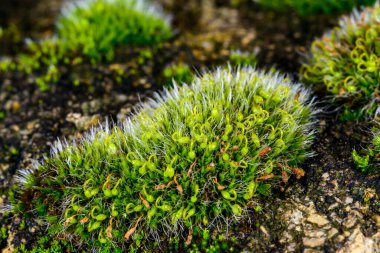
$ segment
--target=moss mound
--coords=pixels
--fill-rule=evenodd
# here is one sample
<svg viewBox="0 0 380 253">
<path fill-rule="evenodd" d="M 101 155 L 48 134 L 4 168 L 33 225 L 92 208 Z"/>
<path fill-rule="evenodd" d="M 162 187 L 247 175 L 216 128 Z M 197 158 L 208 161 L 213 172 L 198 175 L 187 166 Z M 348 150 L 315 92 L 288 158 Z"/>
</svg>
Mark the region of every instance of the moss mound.
<svg viewBox="0 0 380 253">
<path fill-rule="evenodd" d="M 86 0 L 73 5 L 65 10 L 58 20 L 58 36 L 67 47 L 71 50 L 80 52 L 94 61 L 104 58 L 111 59 L 114 57 L 114 50 L 117 46 L 126 45 L 153 45 L 164 41 L 171 37 L 171 29 L 167 18 L 155 7 L 149 4 L 144 0 Z"/>
<path fill-rule="evenodd" d="M 334 101 L 339 105 L 344 105 L 343 119 L 355 119 L 363 115 L 369 115 L 373 116 L 378 104 L 378 90 L 380 77 L 379 73 L 380 59 L 380 42 L 377 37 L 380 33 L 380 6 L 376 5 L 375 7 L 366 9 L 361 12 L 355 11 L 350 17 L 346 17 L 341 20 L 340 24 L 341 25 L 314 42 L 311 49 L 311 55 L 306 64 L 301 67 L 301 78 L 304 83 L 314 86 L 316 89 L 321 90 L 332 96 Z"/>
<path fill-rule="evenodd" d="M 196 227 L 203 229 L 231 219 L 236 219 L 244 215 L 249 205 L 254 206 L 255 199 L 260 195 L 268 195 L 272 186 L 276 184 L 286 184 L 290 175 L 295 173 L 298 178 L 305 173 L 296 167 L 311 154 L 309 149 L 313 134 L 312 118 L 315 113 L 310 103 L 308 91 L 277 74 L 273 75 L 258 72 L 252 68 L 243 68 L 238 70 L 222 69 L 195 79 L 191 85 L 177 86 L 160 94 L 143 106 L 135 116 L 119 126 L 105 125 L 92 131 L 76 145 L 58 143 L 51 156 L 33 171 L 22 171 L 19 178 L 24 189 L 19 198 L 33 201 L 30 205 L 15 204 L 15 209 L 35 211 L 49 222 L 51 235 L 59 234 L 79 244 L 107 247 L 130 247 L 131 242 L 138 246 L 147 238 L 156 238 L 152 242 L 163 236 L 189 231 Z"/>
<path fill-rule="evenodd" d="M 86 0 L 73 3 L 63 10 L 57 22 L 57 35 L 41 41 L 27 40 L 25 53 L 19 53 L 15 59 L 5 58 L 0 60 L 0 74 L 14 71 L 23 73 L 33 78 L 32 79 L 42 91 L 47 91 L 51 83 L 59 83 L 64 75 L 75 85 L 82 83 L 83 76 L 90 75 L 94 78 L 93 67 L 102 63 L 109 63 L 117 59 L 116 64 L 103 67 L 108 69 L 103 75 L 111 74 L 111 78 L 119 83 L 140 71 L 140 65 L 146 64 L 146 61 L 152 61 L 153 54 L 163 42 L 169 39 L 172 35 L 168 17 L 163 14 L 159 8 L 144 0 Z M 129 67 L 120 68 L 120 58 L 122 63 L 128 59 Z M 118 55 L 115 51 L 122 52 L 122 56 Z M 87 83 L 90 87 L 94 80 Z M 90 68 L 90 74 L 82 74 L 88 72 Z"/>
</svg>

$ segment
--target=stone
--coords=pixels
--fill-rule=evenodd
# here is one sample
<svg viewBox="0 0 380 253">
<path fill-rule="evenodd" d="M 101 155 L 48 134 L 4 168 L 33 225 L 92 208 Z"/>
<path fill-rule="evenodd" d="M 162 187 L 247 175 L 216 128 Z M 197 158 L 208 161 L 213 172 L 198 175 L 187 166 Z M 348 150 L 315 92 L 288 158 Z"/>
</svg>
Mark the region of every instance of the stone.
<svg viewBox="0 0 380 253">
<path fill-rule="evenodd" d="M 82 116 L 81 114 L 77 113 L 71 113 L 67 115 L 66 120 L 69 122 L 74 123 L 78 130 L 85 130 L 89 129 L 94 126 L 98 125 L 100 120 L 100 115 L 96 114 L 97 115 L 87 116 Z"/>
<path fill-rule="evenodd" d="M 354 253 L 368 253 L 377 252 L 374 240 L 370 238 L 366 238 L 363 234 L 359 228 L 356 228 L 351 234 L 342 248 L 337 251 L 337 253 L 343 253 L 347 252 Z"/>
<path fill-rule="evenodd" d="M 329 222 L 324 216 L 317 214 L 310 214 L 310 215 L 307 219 L 308 222 L 316 225 L 320 227 L 322 227 L 328 224 Z"/>
<path fill-rule="evenodd" d="M 9 164 L 4 163 L 0 163 L 0 172 L 4 173 L 4 172 L 8 171 L 8 170 L 10 166 Z"/>
<path fill-rule="evenodd" d="M 330 239 L 334 237 L 334 236 L 338 234 L 339 231 L 335 228 L 333 228 L 329 230 L 328 235 L 328 239 Z"/>
<path fill-rule="evenodd" d="M 349 197 L 346 197 L 345 202 L 346 205 L 353 203 L 353 198 Z"/>
<path fill-rule="evenodd" d="M 325 182 L 326 181 L 329 179 L 329 175 L 327 172 L 322 174 L 322 178 Z"/>
<path fill-rule="evenodd" d="M 318 250 L 307 248 L 302 252 L 305 253 L 322 253 L 325 251 Z"/>
<path fill-rule="evenodd" d="M 117 94 L 115 97 L 115 102 L 118 104 L 122 104 L 128 101 L 128 96 L 127 96 L 123 94 Z"/>
<path fill-rule="evenodd" d="M 340 205 L 337 203 L 335 203 L 331 205 L 328 207 L 328 210 L 332 210 L 338 207 Z"/>
<path fill-rule="evenodd" d="M 264 226 L 260 226 L 260 229 L 266 237 L 270 237 L 270 235 L 266 228 Z"/>
<path fill-rule="evenodd" d="M 314 230 L 310 231 L 305 231 L 305 235 L 308 237 L 313 237 L 315 238 L 324 237 L 325 235 L 324 231 L 320 230 Z"/>
<path fill-rule="evenodd" d="M 303 245 L 306 247 L 311 247 L 311 248 L 323 246 L 325 242 L 326 239 L 324 237 L 316 238 L 310 238 L 307 237 L 303 238 Z"/>
<path fill-rule="evenodd" d="M 81 104 L 81 108 L 84 114 L 88 115 L 89 114 L 97 112 L 101 109 L 102 105 L 102 101 L 99 99 L 95 99 L 93 100 L 84 102 Z"/>
<path fill-rule="evenodd" d="M 339 243 L 343 241 L 344 241 L 345 237 L 342 235 L 340 235 L 336 237 L 336 242 Z"/>
<path fill-rule="evenodd" d="M 377 227 L 380 227 L 380 215 L 374 215 L 373 218 L 375 220 Z"/>
<path fill-rule="evenodd" d="M 347 218 L 344 222 L 343 224 L 347 229 L 351 228 L 355 226 L 357 222 L 357 217 L 354 212 L 350 212 Z"/>
<path fill-rule="evenodd" d="M 4 109 L 11 112 L 15 113 L 19 111 L 21 109 L 21 105 L 19 101 L 13 101 L 9 100 L 11 101 L 7 101 L 4 106 Z"/>
</svg>

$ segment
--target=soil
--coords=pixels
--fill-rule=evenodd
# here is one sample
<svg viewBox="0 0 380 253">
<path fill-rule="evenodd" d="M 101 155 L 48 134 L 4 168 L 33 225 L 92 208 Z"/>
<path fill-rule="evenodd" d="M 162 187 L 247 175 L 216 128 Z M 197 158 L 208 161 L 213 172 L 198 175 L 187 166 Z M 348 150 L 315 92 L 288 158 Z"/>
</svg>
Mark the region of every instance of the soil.
<svg viewBox="0 0 380 253">
<path fill-rule="evenodd" d="M 301 19 L 293 13 L 276 13 L 261 9 L 252 1 L 240 1 L 239 6 L 231 6 L 230 1 L 214 0 L 159 0 L 165 10 L 172 15 L 176 36 L 156 52 L 155 59 L 147 64 L 152 68 L 140 70 L 140 78 L 119 84 L 107 76 L 102 78 L 107 71 L 108 64 L 89 69 L 98 77 L 91 87 L 70 85 L 63 80 L 46 92 L 41 92 L 29 77 L 18 73 L 0 73 L 0 112 L 5 112 L 5 118 L 0 121 L 0 207 L 7 205 L 6 191 L 12 186 L 14 177 L 20 169 L 30 168 L 34 162 L 48 155 L 51 147 L 58 138 L 70 140 L 80 138 L 85 131 L 105 120 L 122 120 L 132 114 L 135 105 L 151 96 L 153 92 L 162 88 L 155 74 L 160 65 L 166 66 L 179 61 L 184 62 L 197 71 L 211 69 L 227 60 L 232 50 L 240 50 L 258 53 L 258 67 L 266 69 L 274 67 L 282 72 L 291 74 L 296 81 L 299 67 L 313 39 L 337 24 L 337 17 L 318 16 Z M 380 252 L 380 179 L 378 174 L 364 174 L 355 169 L 351 156 L 352 149 L 364 147 L 369 142 L 371 123 L 338 122 L 336 114 L 326 107 L 322 99 L 318 99 L 323 109 L 316 123 L 316 136 L 313 148 L 316 155 L 302 165 L 307 175 L 301 180 L 291 180 L 285 189 L 275 189 L 270 197 L 258 199 L 256 203 L 263 208 L 259 213 L 252 212 L 240 222 L 229 227 L 227 238 L 236 237 L 237 242 L 232 242 L 236 251 L 251 252 L 354 252 Z M 1 54 L 12 55 L 23 47 L 20 38 L 15 44 L 9 43 L 16 37 L 43 38 L 54 33 L 54 20 L 61 6 L 61 0 L 17 1 L 5 0 L 1 10 L 0 26 L 8 27 L 13 23 L 18 29 L 18 35 L 2 40 Z M 0 223 L 8 226 L 8 239 L 0 244 L 0 249 L 7 253 L 22 243 L 31 246 L 44 228 L 31 218 L 26 229 L 21 227 L 19 217 L 5 217 L 0 210 Z M 141 81 L 144 85 L 133 85 Z"/>
</svg>

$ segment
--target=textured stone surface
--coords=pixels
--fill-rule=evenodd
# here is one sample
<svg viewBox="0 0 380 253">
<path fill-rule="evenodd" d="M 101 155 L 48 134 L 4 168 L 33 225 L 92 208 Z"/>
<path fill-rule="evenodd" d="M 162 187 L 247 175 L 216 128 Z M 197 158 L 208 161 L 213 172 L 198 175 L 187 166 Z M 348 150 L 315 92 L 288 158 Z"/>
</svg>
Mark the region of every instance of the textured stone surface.
<svg viewBox="0 0 380 253">
<path fill-rule="evenodd" d="M 320 227 L 323 227 L 325 225 L 329 223 L 329 222 L 324 216 L 316 214 L 311 214 L 307 219 L 308 222 L 316 225 Z"/>
</svg>

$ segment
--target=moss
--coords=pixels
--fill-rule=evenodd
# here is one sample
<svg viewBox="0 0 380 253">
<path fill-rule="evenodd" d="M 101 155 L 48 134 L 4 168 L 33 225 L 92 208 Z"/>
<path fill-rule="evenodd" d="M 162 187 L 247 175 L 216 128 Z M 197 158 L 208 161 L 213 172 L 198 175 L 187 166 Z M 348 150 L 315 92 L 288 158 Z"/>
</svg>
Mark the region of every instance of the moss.
<svg viewBox="0 0 380 253">
<path fill-rule="evenodd" d="M 208 253 L 237 252 L 236 246 L 238 246 L 236 238 L 234 237 L 228 239 L 221 235 L 211 235 L 209 229 L 201 230 L 196 227 L 193 232 L 194 242 L 189 247 L 189 253 L 196 253 L 203 252 Z"/>
<path fill-rule="evenodd" d="M 153 45 L 164 41 L 171 37 L 171 29 L 166 18 L 162 15 L 158 9 L 150 5 L 146 1 L 136 0 L 87 0 L 79 4 L 75 4 L 64 11 L 62 16 L 58 20 L 58 36 L 68 49 L 79 52 L 93 61 L 97 61 L 103 58 L 110 60 L 114 58 L 114 50 L 117 46 L 126 45 L 141 45 L 139 46 Z"/>
<path fill-rule="evenodd" d="M 6 225 L 4 223 L 0 228 L 0 246 L 4 247 L 2 246 L 6 245 L 6 243 L 8 236 L 8 229 Z"/>
<path fill-rule="evenodd" d="M 380 155 L 380 131 L 376 130 L 373 135 L 373 137 L 372 141 L 368 147 L 364 150 L 361 150 L 359 154 L 355 149 L 352 154 L 352 155 L 356 165 L 358 169 L 359 169 L 363 172 L 368 173 L 379 173 Z"/>
<path fill-rule="evenodd" d="M 164 81 L 164 85 L 169 85 L 173 83 L 173 81 L 180 84 L 183 83 L 191 83 L 194 78 L 194 75 L 189 66 L 183 63 L 179 63 L 177 64 L 173 64 L 164 68 L 163 73 Z"/>
<path fill-rule="evenodd" d="M 4 73 L 16 70 L 34 77 L 34 81 L 42 91 L 48 90 L 51 84 L 59 83 L 65 69 L 76 69 L 80 65 L 85 63 L 93 65 L 100 63 L 107 63 L 114 60 L 117 49 L 125 47 L 129 48 L 128 53 L 135 47 L 145 47 L 142 53 L 149 51 L 150 54 L 172 35 L 168 19 L 158 8 L 142 0 L 88 0 L 75 3 L 63 10 L 62 14 L 57 21 L 57 36 L 38 41 L 27 40 L 26 52 L 18 54 L 15 60 L 5 58 L 0 63 L 0 71 Z M 116 81 L 120 82 L 128 73 L 123 72 L 115 74 Z M 144 64 L 145 56 L 138 55 L 136 61 L 139 66 Z M 81 84 L 79 78 L 74 76 L 71 81 L 75 85 Z M 131 63 L 135 57 L 131 56 L 124 50 L 125 55 Z M 130 71 L 136 71 L 136 68 L 129 68 Z M 112 66 L 109 71 L 113 71 Z"/>
<path fill-rule="evenodd" d="M 62 240 L 55 240 L 51 238 L 48 236 L 43 236 L 37 241 L 35 246 L 31 249 L 29 249 L 24 245 L 26 244 L 21 244 L 19 247 L 15 248 L 13 252 L 16 253 L 58 253 L 73 252 L 77 252 L 69 243 L 69 242 Z"/>
<path fill-rule="evenodd" d="M 269 195 L 273 184 L 286 184 L 290 175 L 295 173 L 298 179 L 304 172 L 296 167 L 311 154 L 309 149 L 313 134 L 312 118 L 315 113 L 309 101 L 308 91 L 277 74 L 269 75 L 250 68 L 243 68 L 238 70 L 222 69 L 194 79 L 191 85 L 177 86 L 161 94 L 156 94 L 154 100 L 142 106 L 138 114 L 120 125 L 112 127 L 108 124 L 92 131 L 76 145 L 58 143 L 51 157 L 33 171 L 22 171 L 18 181 L 24 186 L 19 199 L 32 198 L 32 210 L 47 210 L 39 213 L 50 222 L 50 235 L 60 234 L 76 243 L 96 247 L 121 247 L 125 249 L 135 247 L 152 247 L 154 242 L 161 238 L 188 232 L 195 226 L 204 229 L 232 219 L 237 219 L 245 214 L 249 203 L 259 195 Z M 17 203 L 16 207 L 22 207 L 22 203 Z"/>
<path fill-rule="evenodd" d="M 366 9 L 361 12 L 356 11 L 349 17 L 344 17 L 340 22 L 340 26 L 327 33 L 320 39 L 313 42 L 310 56 L 306 63 L 301 67 L 301 78 L 303 82 L 326 94 L 331 95 L 334 104 L 338 106 L 343 106 L 343 110 L 342 119 L 357 119 L 364 115 L 373 116 L 378 105 L 379 71 L 380 44 L 378 40 L 378 35 L 380 32 L 380 6 L 376 5 L 375 7 Z"/>
<path fill-rule="evenodd" d="M 0 111 L 0 121 L 3 121 L 5 119 L 6 115 L 7 114 L 3 111 Z"/>
<path fill-rule="evenodd" d="M 256 54 L 248 52 L 234 51 L 230 54 L 229 59 L 229 61 L 232 66 L 250 66 L 255 67 L 257 64 L 257 59 Z"/>
<path fill-rule="evenodd" d="M 1 46 L 0 51 L 0 55 L 9 53 L 13 53 L 20 49 L 19 47 L 22 43 L 22 36 L 21 32 L 16 25 L 11 23 L 9 26 L 5 27 L 0 27 L 0 42 Z"/>
<path fill-rule="evenodd" d="M 269 1 L 265 0 L 256 0 L 259 4 L 267 8 L 273 9 L 279 11 L 286 11 L 290 9 L 295 11 L 298 14 L 305 17 L 310 15 L 323 14 L 329 14 L 338 13 L 346 11 L 350 11 L 354 8 L 360 6 L 369 6 L 374 4 L 377 0 L 273 0 Z"/>
</svg>

